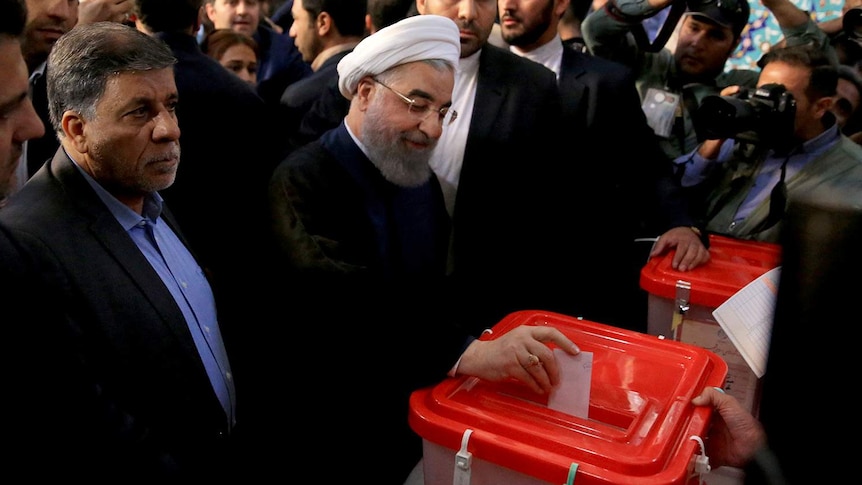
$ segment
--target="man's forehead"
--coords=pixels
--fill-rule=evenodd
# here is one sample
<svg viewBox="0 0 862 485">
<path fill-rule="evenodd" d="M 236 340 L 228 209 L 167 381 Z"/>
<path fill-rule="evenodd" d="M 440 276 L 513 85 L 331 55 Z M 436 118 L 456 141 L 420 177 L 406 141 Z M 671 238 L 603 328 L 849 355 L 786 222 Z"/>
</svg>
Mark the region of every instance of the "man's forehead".
<svg viewBox="0 0 862 485">
<path fill-rule="evenodd" d="M 699 13 L 691 12 L 686 14 L 690 22 L 694 22 L 705 27 L 710 28 L 721 30 L 725 30 L 732 34 L 731 28 L 723 25 L 714 20 L 709 17 Z"/>
<path fill-rule="evenodd" d="M 177 90 L 172 67 L 160 69 L 141 71 L 124 71 L 116 73 L 108 78 L 106 85 L 106 93 L 127 98 L 137 97 L 142 98 L 160 98 L 177 94 Z"/>
<path fill-rule="evenodd" d="M 257 0 L 214 0 L 215 5 L 222 6 L 237 6 L 243 2 L 246 6 L 255 6 L 261 3 Z"/>
</svg>

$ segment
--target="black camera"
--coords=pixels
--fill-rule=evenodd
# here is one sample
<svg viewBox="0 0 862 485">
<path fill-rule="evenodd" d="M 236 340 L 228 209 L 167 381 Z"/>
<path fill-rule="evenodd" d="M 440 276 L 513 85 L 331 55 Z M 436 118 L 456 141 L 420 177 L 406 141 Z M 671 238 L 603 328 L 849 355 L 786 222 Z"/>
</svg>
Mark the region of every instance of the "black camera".
<svg viewBox="0 0 862 485">
<path fill-rule="evenodd" d="M 773 148 L 793 139 L 795 121 L 796 103 L 791 93 L 781 84 L 767 84 L 753 90 L 742 88 L 735 96 L 725 96 L 711 95 L 704 98 L 695 114 L 694 122 L 700 138 L 709 139 L 720 139 L 729 138 Z"/>
<path fill-rule="evenodd" d="M 862 41 L 862 7 L 856 6 L 844 13 L 842 17 L 842 31 L 851 39 L 858 43 L 858 42 Z"/>
</svg>

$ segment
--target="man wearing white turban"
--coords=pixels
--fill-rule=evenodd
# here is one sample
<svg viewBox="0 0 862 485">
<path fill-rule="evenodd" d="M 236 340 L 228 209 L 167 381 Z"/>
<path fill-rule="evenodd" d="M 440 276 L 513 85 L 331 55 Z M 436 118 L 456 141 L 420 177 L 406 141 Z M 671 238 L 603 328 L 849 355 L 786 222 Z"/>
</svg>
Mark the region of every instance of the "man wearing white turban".
<svg viewBox="0 0 862 485">
<path fill-rule="evenodd" d="M 460 42 L 458 37 L 451 35 L 458 29 L 450 19 L 440 16 L 421 18 L 413 16 L 380 30 L 359 44 L 352 53 L 340 61 L 338 67 L 340 92 L 348 99 L 352 99 L 360 80 L 366 76 L 374 76 L 398 65 L 429 59 L 443 59 L 449 61 L 453 67 L 457 65 L 460 55 Z M 407 42 L 398 42 L 397 39 L 411 39 Z"/>
<path fill-rule="evenodd" d="M 421 456 L 421 439 L 410 429 L 407 419 L 410 392 L 457 373 L 493 380 L 517 378 L 538 393 L 547 393 L 560 377 L 548 341 L 575 355 L 579 349 L 552 327 L 522 326 L 495 340 L 477 341 L 457 325 L 457 312 L 445 294 L 448 290 L 445 269 L 450 227 L 441 189 L 427 162 L 440 134 L 456 125 L 458 115 L 451 109 L 454 71 L 460 55 L 459 28 L 448 18 L 432 15 L 410 17 L 380 30 L 361 41 L 338 65 L 341 92 L 351 99 L 349 112 L 340 125 L 291 153 L 274 171 L 270 186 L 269 199 L 284 298 L 279 309 L 287 325 L 275 326 L 260 351 L 270 355 L 266 345 L 273 341 L 273 365 L 264 367 L 279 384 L 288 375 L 290 386 L 301 391 L 306 398 L 291 401 L 295 413 L 313 424 L 311 433 L 301 436 L 303 468 L 311 468 L 319 478 L 339 481 L 341 469 L 347 481 L 371 481 L 378 484 L 401 485 Z M 283 387 L 273 385 L 273 413 L 283 414 Z M 284 369 L 286 342 L 292 343 L 289 361 L 304 364 Z M 274 457 L 260 461 L 279 463 L 289 451 L 279 446 Z M 292 430 L 273 429 L 273 436 L 290 436 Z M 323 404 L 328 401 L 339 404 L 340 410 Z M 329 366 L 314 365 L 328 359 Z M 264 419 L 269 424 L 285 420 Z"/>
</svg>

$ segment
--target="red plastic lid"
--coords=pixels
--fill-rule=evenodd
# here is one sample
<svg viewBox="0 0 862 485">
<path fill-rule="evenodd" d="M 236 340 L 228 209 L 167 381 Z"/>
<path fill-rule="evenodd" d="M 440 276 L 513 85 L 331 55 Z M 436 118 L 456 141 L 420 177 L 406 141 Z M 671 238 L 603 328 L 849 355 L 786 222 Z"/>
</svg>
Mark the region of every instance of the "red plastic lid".
<svg viewBox="0 0 862 485">
<path fill-rule="evenodd" d="M 674 252 L 670 251 L 659 257 L 651 258 L 641 270 L 640 279 L 640 287 L 654 295 L 675 300 L 677 281 L 682 280 L 691 283 L 689 302 L 708 307 L 717 307 L 746 285 L 768 271 L 780 265 L 781 247 L 776 244 L 736 239 L 722 236 L 710 235 L 710 261 L 706 264 L 686 272 L 675 271 L 671 265 Z"/>
<path fill-rule="evenodd" d="M 723 386 L 727 371 L 727 364 L 714 353 L 700 347 L 549 312 L 523 311 L 511 314 L 493 328 L 492 340 L 518 325 L 550 325 L 560 330 L 583 350 L 594 353 L 588 418 L 581 418 L 547 408 L 547 396 L 538 395 L 518 381 L 495 383 L 468 377 L 450 378 L 435 386 L 414 392 L 411 398 L 409 420 L 411 427 L 426 440 L 455 451 L 460 449 L 462 436 L 467 429 L 473 430 L 467 448 L 475 457 L 556 485 L 566 483 L 571 464 L 578 463 L 575 485 L 636 483 L 642 485 L 684 484 L 689 476 L 691 458 L 702 451 L 691 435 L 703 436 L 712 412 L 711 408 L 691 406 L 690 400 L 708 386 Z"/>
</svg>

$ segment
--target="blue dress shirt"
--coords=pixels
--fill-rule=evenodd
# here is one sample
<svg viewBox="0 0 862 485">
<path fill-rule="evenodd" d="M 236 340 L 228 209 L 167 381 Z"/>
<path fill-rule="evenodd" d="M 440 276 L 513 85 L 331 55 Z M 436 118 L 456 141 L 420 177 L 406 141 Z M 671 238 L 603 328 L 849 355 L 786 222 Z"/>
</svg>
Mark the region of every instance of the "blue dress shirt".
<svg viewBox="0 0 862 485">
<path fill-rule="evenodd" d="M 154 192 L 144 200 L 143 216 L 138 214 L 112 196 L 75 162 L 78 169 L 138 247 L 169 290 L 183 314 L 212 386 L 226 413 L 230 428 L 235 424 L 235 388 L 230 366 L 218 324 L 215 300 L 208 280 L 190 252 L 161 216 L 163 200 L 159 194 Z"/>
</svg>

